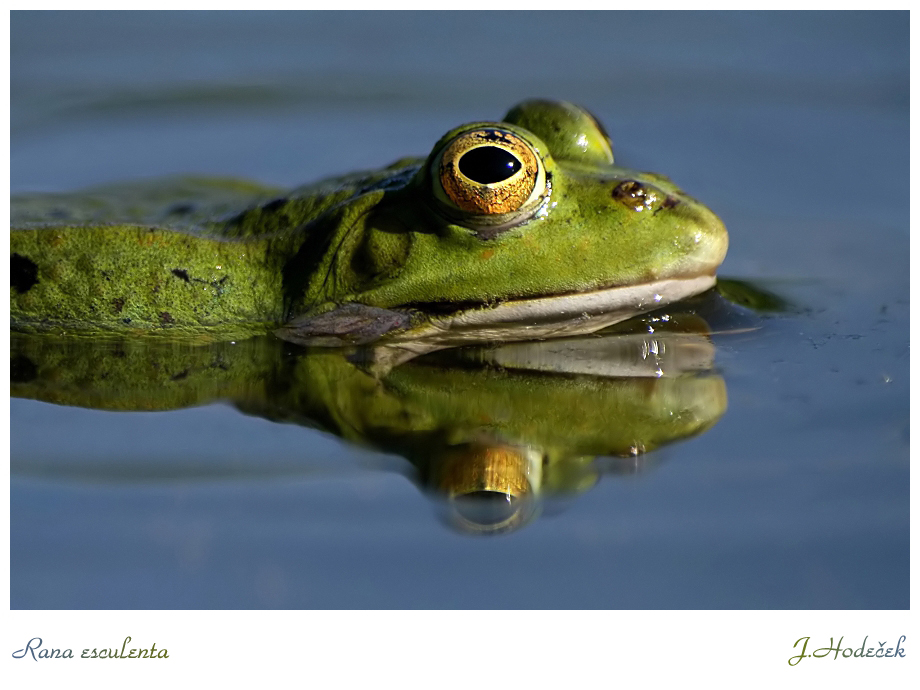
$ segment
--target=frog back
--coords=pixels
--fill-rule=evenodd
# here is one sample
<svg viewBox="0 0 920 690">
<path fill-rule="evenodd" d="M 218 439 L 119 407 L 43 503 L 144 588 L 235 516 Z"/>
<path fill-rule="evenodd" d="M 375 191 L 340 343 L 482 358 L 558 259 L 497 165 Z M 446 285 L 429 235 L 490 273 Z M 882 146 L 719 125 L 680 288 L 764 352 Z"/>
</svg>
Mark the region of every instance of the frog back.
<svg viewBox="0 0 920 690">
<path fill-rule="evenodd" d="M 386 168 L 334 177 L 290 190 L 233 178 L 191 176 L 171 177 L 100 186 L 72 193 L 25 193 L 11 196 L 11 230 L 45 227 L 97 227 L 117 225 L 137 226 L 228 238 L 239 238 L 298 231 L 327 211 L 364 193 L 404 184 L 417 169 L 419 160 L 403 159 Z"/>
</svg>

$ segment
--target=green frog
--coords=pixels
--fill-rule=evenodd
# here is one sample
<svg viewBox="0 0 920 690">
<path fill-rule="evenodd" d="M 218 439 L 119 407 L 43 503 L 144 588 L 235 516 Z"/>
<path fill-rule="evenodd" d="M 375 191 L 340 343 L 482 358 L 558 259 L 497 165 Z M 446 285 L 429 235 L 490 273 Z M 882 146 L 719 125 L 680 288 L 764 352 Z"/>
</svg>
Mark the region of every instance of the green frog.
<svg viewBox="0 0 920 690">
<path fill-rule="evenodd" d="M 11 199 L 11 320 L 14 331 L 38 333 L 105 335 L 163 335 L 182 339 L 235 340 L 269 332 L 294 343 L 316 346 L 425 343 L 438 348 L 492 340 L 521 340 L 585 334 L 710 289 L 727 248 L 727 232 L 717 216 L 662 175 L 616 167 L 608 134 L 587 110 L 566 102 L 530 100 L 513 107 L 499 122 L 475 122 L 452 129 L 436 143 L 426 159 L 405 159 L 383 169 L 335 178 L 287 192 L 239 181 L 190 178 L 107 187 L 76 194 L 16 196 Z"/>
</svg>

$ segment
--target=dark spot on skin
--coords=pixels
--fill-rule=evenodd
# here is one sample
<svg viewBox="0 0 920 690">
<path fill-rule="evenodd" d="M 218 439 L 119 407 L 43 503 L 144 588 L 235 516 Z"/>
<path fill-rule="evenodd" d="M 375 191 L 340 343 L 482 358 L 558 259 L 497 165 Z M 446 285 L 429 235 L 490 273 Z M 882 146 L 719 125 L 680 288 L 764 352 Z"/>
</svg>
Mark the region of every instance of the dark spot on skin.
<svg viewBox="0 0 920 690">
<path fill-rule="evenodd" d="M 171 381 L 177 381 L 185 379 L 189 376 L 190 371 L 191 370 L 187 369 L 171 377 Z"/>
<path fill-rule="evenodd" d="M 174 317 L 168 312 L 160 312 L 158 315 L 161 325 L 165 326 L 174 323 L 175 321 Z"/>
<path fill-rule="evenodd" d="M 37 367 L 27 356 L 20 355 L 11 358 L 10 369 L 10 378 L 12 383 L 27 383 L 32 381 L 37 378 Z"/>
<path fill-rule="evenodd" d="M 113 311 L 116 314 L 120 313 L 123 309 L 125 304 L 125 298 L 116 298 L 112 300 Z"/>
<path fill-rule="evenodd" d="M 11 255 L 11 287 L 15 288 L 20 294 L 27 292 L 36 284 L 39 282 L 37 278 L 37 265 L 31 259 L 15 253 Z"/>
<path fill-rule="evenodd" d="M 223 276 L 220 280 L 213 281 L 209 281 L 199 278 L 190 277 L 187 271 L 183 269 L 172 269 L 172 274 L 183 280 L 187 283 L 194 282 L 206 285 L 210 285 L 216 292 L 217 297 L 223 295 L 223 285 L 229 277 L 228 275 Z"/>
<path fill-rule="evenodd" d="M 665 199 L 657 209 L 653 213 L 654 216 L 663 209 L 672 208 L 676 206 L 680 203 L 680 200 L 675 197 L 669 195 Z"/>
<path fill-rule="evenodd" d="M 278 210 L 288 203 L 290 199 L 284 198 L 280 198 L 273 200 L 266 203 L 261 207 L 264 212 L 273 212 Z"/>
<path fill-rule="evenodd" d="M 174 205 L 167 210 L 167 215 L 186 215 L 192 213 L 196 208 L 194 204 L 186 203 L 182 203 Z"/>
</svg>

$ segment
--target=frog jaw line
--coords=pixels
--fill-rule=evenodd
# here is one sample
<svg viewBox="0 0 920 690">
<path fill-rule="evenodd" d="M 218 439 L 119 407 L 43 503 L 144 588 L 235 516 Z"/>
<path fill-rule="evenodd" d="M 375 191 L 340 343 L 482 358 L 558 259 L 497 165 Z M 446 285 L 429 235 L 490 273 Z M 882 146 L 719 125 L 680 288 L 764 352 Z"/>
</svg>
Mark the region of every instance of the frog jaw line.
<svg viewBox="0 0 920 690">
<path fill-rule="evenodd" d="M 458 343 L 496 339 L 512 341 L 588 334 L 618 322 L 700 293 L 714 286 L 717 279 L 713 274 L 686 278 L 671 278 L 635 285 L 608 288 L 581 293 L 505 301 L 496 305 L 435 318 L 424 326 L 391 336 L 392 341 L 422 339 Z"/>
</svg>

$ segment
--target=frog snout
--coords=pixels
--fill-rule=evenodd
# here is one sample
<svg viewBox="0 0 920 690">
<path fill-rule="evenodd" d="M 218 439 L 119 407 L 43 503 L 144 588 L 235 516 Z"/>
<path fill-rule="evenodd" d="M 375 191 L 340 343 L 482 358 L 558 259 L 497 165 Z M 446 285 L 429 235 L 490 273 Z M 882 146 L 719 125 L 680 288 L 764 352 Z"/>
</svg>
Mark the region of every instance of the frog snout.
<svg viewBox="0 0 920 690">
<path fill-rule="evenodd" d="M 691 273 L 701 273 L 714 272 L 724 259 L 728 249 L 728 234 L 724 225 L 720 218 L 708 208 L 698 203 L 682 203 L 673 209 L 677 223 L 685 240 L 688 251 L 683 262 Z"/>
<path fill-rule="evenodd" d="M 724 224 L 711 210 L 684 194 L 667 180 L 660 185 L 644 179 L 624 179 L 616 182 L 611 189 L 610 196 L 614 203 L 620 204 L 635 212 L 637 221 L 643 218 L 654 219 L 654 224 L 663 231 L 667 231 L 682 248 L 682 253 L 665 272 L 683 275 L 696 275 L 713 272 L 721 263 L 727 251 L 728 237 Z"/>
</svg>

